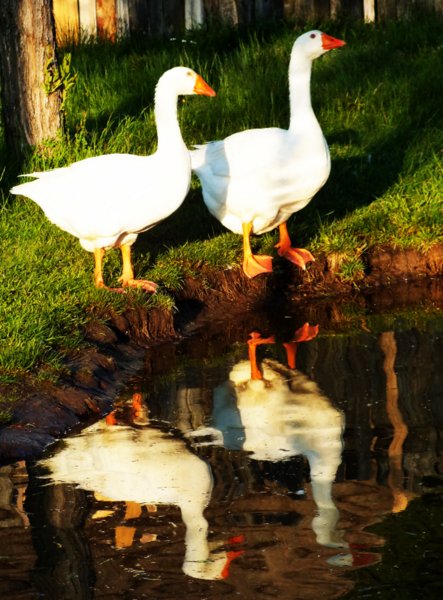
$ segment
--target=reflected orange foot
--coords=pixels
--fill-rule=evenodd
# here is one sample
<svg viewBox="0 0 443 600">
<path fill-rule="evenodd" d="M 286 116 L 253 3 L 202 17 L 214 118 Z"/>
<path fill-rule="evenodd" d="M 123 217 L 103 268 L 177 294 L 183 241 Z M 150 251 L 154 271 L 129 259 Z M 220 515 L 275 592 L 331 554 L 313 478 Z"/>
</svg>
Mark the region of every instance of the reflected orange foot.
<svg viewBox="0 0 443 600">
<path fill-rule="evenodd" d="M 243 270 L 247 277 L 252 278 L 258 275 L 268 273 L 272 273 L 272 257 L 264 255 L 251 255 L 243 260 Z"/>
<path fill-rule="evenodd" d="M 296 357 L 297 347 L 299 342 L 304 342 L 309 341 L 316 337 L 318 333 L 319 329 L 319 325 L 312 326 L 307 322 L 301 327 L 295 331 L 294 336 L 292 341 L 283 344 L 286 350 L 287 357 L 287 361 L 289 368 L 296 369 Z"/>
<path fill-rule="evenodd" d="M 301 327 L 295 331 L 294 336 L 292 342 L 300 342 L 307 341 L 311 340 L 317 336 L 319 331 L 319 325 L 312 326 L 307 322 Z"/>
<path fill-rule="evenodd" d="M 315 261 L 315 259 L 313 256 L 308 250 L 300 248 L 294 248 L 290 246 L 285 246 L 287 245 L 279 243 L 274 247 L 278 248 L 278 254 L 283 257 L 300 267 L 301 269 L 306 270 L 306 264 Z"/>
<path fill-rule="evenodd" d="M 117 419 L 115 415 L 115 411 L 113 411 L 107 415 L 105 419 L 106 424 L 110 426 L 113 426 L 117 424 Z"/>
<path fill-rule="evenodd" d="M 229 571 L 232 561 L 239 557 L 243 555 L 245 551 L 243 550 L 229 550 L 227 553 L 226 562 L 222 571 L 221 576 L 222 579 L 227 579 L 229 576 Z M 242 534 L 238 536 L 234 536 L 228 539 L 228 543 L 231 545 L 239 545 L 244 543 L 245 538 Z"/>
<path fill-rule="evenodd" d="M 247 343 L 250 345 L 254 345 L 271 344 L 275 343 L 275 336 L 271 336 L 267 338 L 263 338 L 259 332 L 254 331 L 249 334 L 249 339 Z"/>
</svg>

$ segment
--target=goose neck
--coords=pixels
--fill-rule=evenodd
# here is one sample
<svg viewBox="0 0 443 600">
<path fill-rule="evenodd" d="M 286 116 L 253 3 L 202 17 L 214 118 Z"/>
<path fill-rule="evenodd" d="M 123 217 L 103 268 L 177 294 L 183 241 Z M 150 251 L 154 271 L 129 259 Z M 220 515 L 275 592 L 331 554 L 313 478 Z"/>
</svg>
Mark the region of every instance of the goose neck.
<svg viewBox="0 0 443 600">
<path fill-rule="evenodd" d="M 291 60 L 289 70 L 289 86 L 290 108 L 290 129 L 295 130 L 305 126 L 315 118 L 312 107 L 311 100 L 310 85 L 312 65 L 312 61 L 293 53 Z"/>
<path fill-rule="evenodd" d="M 155 108 L 154 110 L 158 141 L 158 151 L 164 149 L 170 152 L 173 147 L 181 146 L 184 144 L 179 126 L 177 114 L 177 95 L 171 93 L 171 91 L 158 86 L 155 95 Z"/>
</svg>

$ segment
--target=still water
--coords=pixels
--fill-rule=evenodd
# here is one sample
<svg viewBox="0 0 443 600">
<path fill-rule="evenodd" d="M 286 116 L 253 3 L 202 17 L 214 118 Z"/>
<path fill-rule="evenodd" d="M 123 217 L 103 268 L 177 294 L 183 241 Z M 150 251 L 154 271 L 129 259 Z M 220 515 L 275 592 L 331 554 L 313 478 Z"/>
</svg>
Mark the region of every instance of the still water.
<svg viewBox="0 0 443 600">
<path fill-rule="evenodd" d="M 144 371 L 129 384 L 110 415 L 53 446 L 41 460 L 0 467 L 0 597 L 7 599 L 49 598 L 54 599 L 239 599 L 398 598 L 443 598 L 443 324 L 441 296 L 429 293 L 399 305 L 391 291 L 390 301 L 365 298 L 349 303 L 308 306 L 272 314 L 255 314 L 208 325 L 180 344 L 166 344 L 147 352 Z"/>
</svg>

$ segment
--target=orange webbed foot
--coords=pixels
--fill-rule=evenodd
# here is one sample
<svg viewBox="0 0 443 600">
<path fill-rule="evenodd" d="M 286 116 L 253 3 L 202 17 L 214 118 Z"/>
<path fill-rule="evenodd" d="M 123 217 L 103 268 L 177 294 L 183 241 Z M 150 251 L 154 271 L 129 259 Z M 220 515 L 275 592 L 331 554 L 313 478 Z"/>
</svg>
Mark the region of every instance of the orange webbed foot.
<svg viewBox="0 0 443 600">
<path fill-rule="evenodd" d="M 268 273 L 272 273 L 272 257 L 264 255 L 251 255 L 243 260 L 243 270 L 247 277 L 252 278 L 258 275 Z"/>
<path fill-rule="evenodd" d="M 123 287 L 112 287 L 108 286 L 102 281 L 96 282 L 96 286 L 101 289 L 116 293 L 126 293 L 128 288 L 138 288 L 150 293 L 154 293 L 157 291 L 158 285 L 153 282 L 146 280 L 140 280 L 132 279 L 121 282 L 123 283 Z"/>
<path fill-rule="evenodd" d="M 134 279 L 131 279 L 123 281 L 123 287 L 131 287 L 143 290 L 150 293 L 155 293 L 158 288 L 158 284 L 148 280 Z"/>
<path fill-rule="evenodd" d="M 278 248 L 278 254 L 293 263 L 300 267 L 301 269 L 306 270 L 306 265 L 307 263 L 315 261 L 315 259 L 311 253 L 307 250 L 302 248 L 294 248 L 291 246 L 287 246 L 284 244 L 279 243 L 274 247 Z"/>
</svg>

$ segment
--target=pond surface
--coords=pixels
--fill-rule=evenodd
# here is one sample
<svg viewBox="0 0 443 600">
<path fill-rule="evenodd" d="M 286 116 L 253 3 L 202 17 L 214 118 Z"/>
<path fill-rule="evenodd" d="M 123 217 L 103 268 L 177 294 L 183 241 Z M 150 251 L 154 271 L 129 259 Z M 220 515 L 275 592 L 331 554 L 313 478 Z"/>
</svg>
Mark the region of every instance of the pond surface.
<svg viewBox="0 0 443 600">
<path fill-rule="evenodd" d="M 165 344 L 147 353 L 144 372 L 131 381 L 110 416 L 53 446 L 41 460 L 0 467 L 0 597 L 7 599 L 49 598 L 60 599 L 219 599 L 418 598 L 443 598 L 443 321 L 440 303 L 428 300 L 397 307 L 391 291 L 389 311 L 380 313 L 375 300 L 357 300 L 353 303 L 286 310 L 280 314 L 256 314 L 209 325 L 180 344 Z"/>
</svg>

